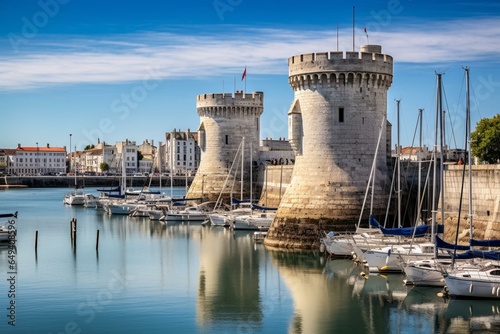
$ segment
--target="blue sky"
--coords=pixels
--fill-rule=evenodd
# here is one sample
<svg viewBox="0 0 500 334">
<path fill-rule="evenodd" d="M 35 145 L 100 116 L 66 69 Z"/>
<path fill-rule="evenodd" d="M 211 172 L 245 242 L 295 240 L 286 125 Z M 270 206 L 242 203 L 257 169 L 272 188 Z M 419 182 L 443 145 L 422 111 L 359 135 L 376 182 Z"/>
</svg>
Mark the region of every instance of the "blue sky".
<svg viewBox="0 0 500 334">
<path fill-rule="evenodd" d="M 232 0 L 177 1 L 127 0 L 118 1 L 72 0 L 0 0 L 0 148 L 42 145 L 69 146 L 69 134 L 72 133 L 72 145 L 79 149 L 100 139 L 109 143 L 129 139 L 140 143 L 144 140 L 163 141 L 166 133 L 175 129 L 197 129 L 199 121 L 195 106 L 195 95 L 243 89 L 242 72 L 247 67 L 247 92 L 264 91 L 264 112 L 261 118 L 261 137 L 288 137 L 287 112 L 294 95 L 288 84 L 287 58 L 301 53 L 337 51 L 337 25 L 339 50 L 352 51 L 352 9 L 355 5 L 356 50 L 368 40 L 362 29 L 367 28 L 370 44 L 381 44 L 384 52 L 394 57 L 394 79 L 388 94 L 388 119 L 396 125 L 396 99 L 401 99 L 401 144 L 411 145 L 419 108 L 424 108 L 424 144 L 433 144 L 436 95 L 436 72 L 444 72 L 445 106 L 448 118 L 447 139 L 451 147 L 463 147 L 465 87 L 463 65 L 471 68 L 472 128 L 481 118 L 491 117 L 500 111 L 500 3 L 493 1 L 453 1 L 401 0 L 352 2 L 328 1 L 304 2 L 299 6 L 290 1 Z"/>
</svg>

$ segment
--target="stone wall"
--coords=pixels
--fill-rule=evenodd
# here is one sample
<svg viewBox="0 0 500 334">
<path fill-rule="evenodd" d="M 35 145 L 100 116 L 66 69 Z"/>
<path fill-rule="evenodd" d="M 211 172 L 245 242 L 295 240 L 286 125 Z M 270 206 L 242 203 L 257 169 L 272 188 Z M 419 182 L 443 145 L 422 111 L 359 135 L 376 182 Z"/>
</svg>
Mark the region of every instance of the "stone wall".
<svg viewBox="0 0 500 334">
<path fill-rule="evenodd" d="M 198 129 L 198 136 L 201 153 L 200 167 L 186 196 L 196 198 L 202 198 L 206 201 L 216 201 L 221 196 L 227 204 L 232 193 L 239 193 L 241 179 L 243 179 L 245 198 L 249 198 L 250 167 L 258 158 L 260 123 L 260 116 L 263 111 L 263 92 L 257 92 L 246 94 L 241 91 L 234 94 L 205 94 L 197 96 L 197 112 L 200 117 L 200 125 Z M 243 163 L 241 161 L 242 151 L 241 146 L 244 137 L 243 153 Z M 236 191 L 232 186 L 233 180 L 237 180 Z M 240 172 L 243 164 L 243 178 Z M 228 179 L 229 171 L 231 174 Z"/>
<path fill-rule="evenodd" d="M 500 165 L 472 165 L 472 193 L 473 235 L 475 239 L 500 239 Z M 460 195 L 462 188 L 462 176 L 464 166 L 458 165 L 447 166 L 444 177 L 444 188 L 445 236 L 445 240 L 449 242 L 454 242 L 455 238 L 458 219 L 460 203 Z M 465 173 L 462 204 L 459 229 L 459 243 L 464 244 L 468 244 L 470 223 L 469 214 L 469 173 L 468 166 L 465 166 Z M 438 218 L 440 219 L 442 203 L 440 201 L 439 206 Z"/>
<path fill-rule="evenodd" d="M 382 54 L 378 46 L 379 53 L 335 52 L 297 55 L 289 59 L 289 82 L 294 92 L 294 100 L 289 112 L 289 124 L 291 145 L 297 154 L 291 183 L 283 197 L 276 217 L 265 241 L 266 245 L 284 248 L 315 248 L 319 242 L 319 236 L 322 230 L 340 230 L 353 229 L 358 220 L 380 134 L 381 138 L 376 158 L 377 162 L 374 211 L 385 211 L 390 184 L 387 165 L 386 134 L 387 90 L 392 82 L 392 57 Z"/>
</svg>

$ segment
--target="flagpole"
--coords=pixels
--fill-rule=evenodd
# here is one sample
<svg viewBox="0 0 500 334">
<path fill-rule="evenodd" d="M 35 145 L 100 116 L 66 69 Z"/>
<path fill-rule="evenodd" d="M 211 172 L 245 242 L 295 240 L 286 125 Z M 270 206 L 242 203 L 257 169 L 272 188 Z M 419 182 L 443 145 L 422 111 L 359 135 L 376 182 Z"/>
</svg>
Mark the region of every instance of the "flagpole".
<svg viewBox="0 0 500 334">
<path fill-rule="evenodd" d="M 225 96 L 224 83 L 224 78 L 222 81 L 222 86 L 223 90 L 222 88 L 222 92 L 223 98 Z"/>
<path fill-rule="evenodd" d="M 336 50 L 338 53 L 339 49 L 339 34 L 338 25 L 338 21 L 337 23 L 337 27 L 336 36 L 337 34 L 336 43 L 337 44 L 336 47 L 337 47 Z"/>
<path fill-rule="evenodd" d="M 247 80 L 246 69 L 246 65 L 245 68 L 245 76 L 244 80 L 245 78 L 244 85 L 244 93 L 243 95 L 245 98 L 246 94 L 246 84 Z"/>
<path fill-rule="evenodd" d="M 353 23 L 352 30 L 352 51 L 355 51 L 355 6 L 353 6 L 352 13 L 352 25 Z"/>
<path fill-rule="evenodd" d="M 233 76 L 233 95 L 237 94 L 236 93 L 236 83 L 235 76 Z"/>
</svg>

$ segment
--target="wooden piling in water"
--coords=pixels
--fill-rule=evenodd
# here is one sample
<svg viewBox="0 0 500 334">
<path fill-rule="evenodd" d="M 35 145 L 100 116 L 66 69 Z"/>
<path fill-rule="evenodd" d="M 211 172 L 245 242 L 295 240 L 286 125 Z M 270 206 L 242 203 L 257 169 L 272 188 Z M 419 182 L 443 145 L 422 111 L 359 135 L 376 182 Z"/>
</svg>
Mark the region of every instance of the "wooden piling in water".
<svg viewBox="0 0 500 334">
<path fill-rule="evenodd" d="M 73 247 L 75 251 L 76 249 L 77 230 L 77 220 L 76 218 L 72 218 L 72 219 L 70 222 L 70 232 L 72 248 Z"/>
<path fill-rule="evenodd" d="M 97 230 L 96 235 L 96 252 L 98 252 L 99 240 L 99 230 Z"/>
<path fill-rule="evenodd" d="M 37 253 L 38 237 L 38 230 L 36 230 L 35 233 L 35 254 Z"/>
</svg>

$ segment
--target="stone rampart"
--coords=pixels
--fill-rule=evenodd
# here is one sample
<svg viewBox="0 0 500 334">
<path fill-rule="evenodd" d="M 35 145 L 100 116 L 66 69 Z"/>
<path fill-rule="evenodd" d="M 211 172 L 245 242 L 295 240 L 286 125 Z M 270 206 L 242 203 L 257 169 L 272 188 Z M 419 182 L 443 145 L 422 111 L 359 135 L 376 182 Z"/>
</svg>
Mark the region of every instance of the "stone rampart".
<svg viewBox="0 0 500 334">
<path fill-rule="evenodd" d="M 500 239 L 500 165 L 472 165 L 472 202 L 473 234 L 475 239 Z M 460 196 L 462 189 L 462 178 L 464 165 L 451 165 L 445 170 L 444 181 L 444 193 L 445 231 L 445 239 L 449 242 L 454 242 L 460 205 Z M 467 165 L 465 172 L 459 232 L 459 239 L 461 244 L 468 244 L 470 223 L 469 214 L 469 170 Z M 441 207 L 443 203 L 439 202 L 438 218 L 441 218 Z"/>
</svg>

